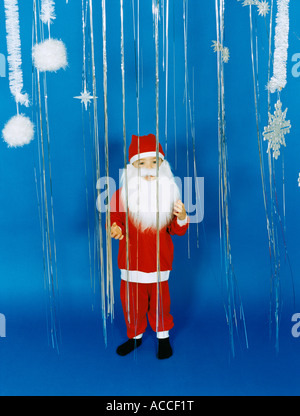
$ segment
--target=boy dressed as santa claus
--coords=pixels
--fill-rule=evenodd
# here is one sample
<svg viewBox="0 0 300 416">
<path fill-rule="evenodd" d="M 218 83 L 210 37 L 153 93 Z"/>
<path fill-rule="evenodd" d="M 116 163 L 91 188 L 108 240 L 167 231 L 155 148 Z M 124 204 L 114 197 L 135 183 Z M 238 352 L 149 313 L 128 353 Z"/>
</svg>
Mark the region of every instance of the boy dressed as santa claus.
<svg viewBox="0 0 300 416">
<path fill-rule="evenodd" d="M 157 358 L 162 359 L 168 358 L 173 355 L 169 339 L 169 331 L 173 326 L 173 318 L 170 313 L 170 298 L 168 281 L 172 267 L 174 247 L 171 236 L 176 234 L 181 236 L 186 233 L 188 226 L 188 218 L 184 205 L 180 199 L 180 192 L 164 153 L 161 145 L 159 145 L 159 168 L 157 169 L 156 136 L 151 134 L 147 136 L 133 136 L 129 149 L 129 164 L 127 168 L 127 179 L 124 171 L 121 181 L 121 187 L 113 196 L 111 202 L 111 237 L 119 241 L 118 265 L 121 272 L 121 286 L 120 293 L 127 330 L 128 340 L 117 348 L 118 355 L 124 356 L 131 352 L 142 344 L 142 338 L 147 326 L 147 317 L 151 327 L 158 337 L 158 349 Z M 128 206 L 128 215 L 125 214 Z"/>
</svg>

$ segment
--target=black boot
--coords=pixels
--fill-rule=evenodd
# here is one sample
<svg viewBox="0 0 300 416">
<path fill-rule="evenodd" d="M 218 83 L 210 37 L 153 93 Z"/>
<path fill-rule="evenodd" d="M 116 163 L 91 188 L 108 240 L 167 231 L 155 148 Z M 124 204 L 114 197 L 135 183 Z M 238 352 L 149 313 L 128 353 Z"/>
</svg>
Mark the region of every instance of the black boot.
<svg viewBox="0 0 300 416">
<path fill-rule="evenodd" d="M 160 339 L 158 339 L 158 351 L 157 358 L 160 359 L 165 359 L 170 358 L 173 354 L 173 352 L 170 344 L 169 337 L 168 338 Z"/>
<path fill-rule="evenodd" d="M 136 349 L 137 348 L 142 344 L 142 340 L 141 338 L 139 339 L 129 339 L 123 344 L 118 347 L 116 351 L 118 355 L 123 356 L 125 356 Z"/>
</svg>

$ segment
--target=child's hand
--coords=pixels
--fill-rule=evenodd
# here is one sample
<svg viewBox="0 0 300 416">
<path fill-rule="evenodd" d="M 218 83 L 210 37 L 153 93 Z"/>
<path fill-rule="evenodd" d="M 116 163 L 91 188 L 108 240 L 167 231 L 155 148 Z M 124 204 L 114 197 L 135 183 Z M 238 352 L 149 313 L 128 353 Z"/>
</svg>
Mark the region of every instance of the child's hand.
<svg viewBox="0 0 300 416">
<path fill-rule="evenodd" d="M 173 213 L 179 220 L 185 220 L 185 219 L 187 215 L 185 207 L 183 203 L 180 200 L 175 203 Z"/>
<path fill-rule="evenodd" d="M 111 237 L 117 240 L 122 240 L 124 237 L 122 233 L 122 231 L 120 227 L 115 223 L 112 224 L 111 229 Z"/>
</svg>

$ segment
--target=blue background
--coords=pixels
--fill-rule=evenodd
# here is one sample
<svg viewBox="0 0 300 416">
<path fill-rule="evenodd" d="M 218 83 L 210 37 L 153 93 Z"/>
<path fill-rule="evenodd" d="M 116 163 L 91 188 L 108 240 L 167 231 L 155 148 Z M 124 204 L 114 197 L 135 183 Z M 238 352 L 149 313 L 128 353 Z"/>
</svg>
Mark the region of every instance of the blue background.
<svg viewBox="0 0 300 416">
<path fill-rule="evenodd" d="M 116 355 L 115 349 L 127 336 L 119 299 L 119 278 L 116 260 L 118 243 L 113 242 L 113 254 L 116 304 L 114 324 L 108 323 L 107 348 L 104 343 L 100 305 L 100 288 L 94 295 L 90 285 L 81 104 L 72 97 L 80 95 L 82 76 L 81 0 L 70 0 L 68 5 L 62 0 L 56 4 L 57 18 L 51 28 L 51 35 L 64 41 L 67 47 L 69 64 L 67 70 L 47 75 L 51 150 L 52 174 L 59 288 L 59 312 L 61 339 L 59 354 L 49 345 L 47 323 L 47 294 L 44 287 L 41 235 L 38 213 L 34 171 L 37 166 L 36 140 L 23 149 L 10 149 L 1 141 L 0 188 L 1 207 L 0 224 L 0 312 L 6 316 L 7 337 L 0 339 L 0 395 L 298 395 L 299 351 L 300 341 L 291 336 L 292 314 L 299 311 L 299 190 L 297 186 L 300 153 L 298 103 L 300 80 L 292 74 L 292 56 L 300 51 L 298 27 L 300 8 L 295 1 L 290 4 L 291 25 L 288 70 L 288 84 L 281 97 L 293 126 L 284 151 L 286 187 L 286 240 L 293 271 L 297 305 L 293 306 L 292 282 L 287 262 L 282 257 L 281 274 L 283 307 L 280 328 L 280 352 L 276 355 L 273 338 L 269 336 L 270 262 L 260 174 L 255 119 L 249 33 L 249 9 L 235 0 L 226 1 L 225 43 L 230 49 L 230 62 L 225 66 L 226 110 L 229 166 L 231 188 L 230 223 L 233 263 L 245 311 L 249 342 L 249 350 L 245 346 L 243 335 L 236 342 L 236 357 L 232 359 L 223 303 L 219 232 L 217 108 L 216 56 L 211 46 L 216 37 L 214 1 L 189 1 L 188 56 L 190 92 L 193 97 L 192 81 L 194 72 L 196 151 L 198 175 L 205 178 L 205 221 L 199 227 L 199 249 L 196 224 L 191 226 L 189 236 L 174 238 L 175 248 L 174 270 L 170 281 L 175 328 L 170 334 L 175 356 L 165 361 L 156 360 L 156 337 L 148 330 L 138 354 L 122 358 Z M 118 180 L 118 169 L 123 167 L 123 154 L 119 0 L 109 0 L 107 6 L 108 91 L 110 175 Z M 177 142 L 178 169 L 174 172 L 181 177 L 186 175 L 186 138 L 183 24 L 182 2 L 178 1 L 170 16 L 170 55 L 168 137 L 168 160 L 175 168 L 175 154 L 173 108 L 173 33 L 175 33 Z M 140 135 L 155 131 L 155 57 L 151 1 L 141 4 L 140 19 L 141 68 L 140 114 Z M 127 140 L 137 132 L 134 47 L 131 1 L 125 1 L 126 109 Z M 31 95 L 31 37 L 32 1 L 19 1 L 25 91 Z M 265 21 L 253 7 L 259 41 L 259 68 L 261 91 L 261 128 L 267 124 L 266 95 L 268 43 Z M 101 156 L 104 152 L 101 17 L 100 2 L 94 2 L 94 17 Z M 1 78 L 0 118 L 2 127 L 16 112 L 6 78 Z M 165 74 L 160 67 L 160 138 L 164 146 Z M 6 54 L 4 11 L 0 8 L 0 53 Z M 93 195 L 92 167 L 88 161 L 88 194 Z M 278 161 L 279 199 L 282 193 L 280 182 L 282 156 Z M 192 149 L 189 143 L 190 167 L 192 173 Z M 161 63 L 163 46 L 161 32 L 160 37 Z M 25 109 L 24 113 L 31 115 L 32 109 Z M 190 258 L 188 254 L 188 238 L 190 242 Z"/>
</svg>

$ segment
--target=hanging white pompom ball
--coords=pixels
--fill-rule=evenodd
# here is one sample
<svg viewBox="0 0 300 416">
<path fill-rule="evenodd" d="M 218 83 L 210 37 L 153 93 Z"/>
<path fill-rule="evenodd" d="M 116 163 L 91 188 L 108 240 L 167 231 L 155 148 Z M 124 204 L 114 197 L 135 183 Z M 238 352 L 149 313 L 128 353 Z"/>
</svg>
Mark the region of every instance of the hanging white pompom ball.
<svg viewBox="0 0 300 416">
<path fill-rule="evenodd" d="M 21 147 L 29 143 L 33 140 L 34 136 L 34 126 L 30 119 L 23 115 L 16 115 L 9 120 L 2 131 L 3 139 L 7 143 L 9 147 Z"/>
<path fill-rule="evenodd" d="M 43 42 L 35 45 L 32 52 L 33 62 L 35 66 L 40 72 L 44 72 L 48 71 L 51 72 L 55 72 L 61 69 L 65 69 L 68 65 L 67 58 L 67 53 L 65 45 L 62 41 L 51 38 Z"/>
</svg>

